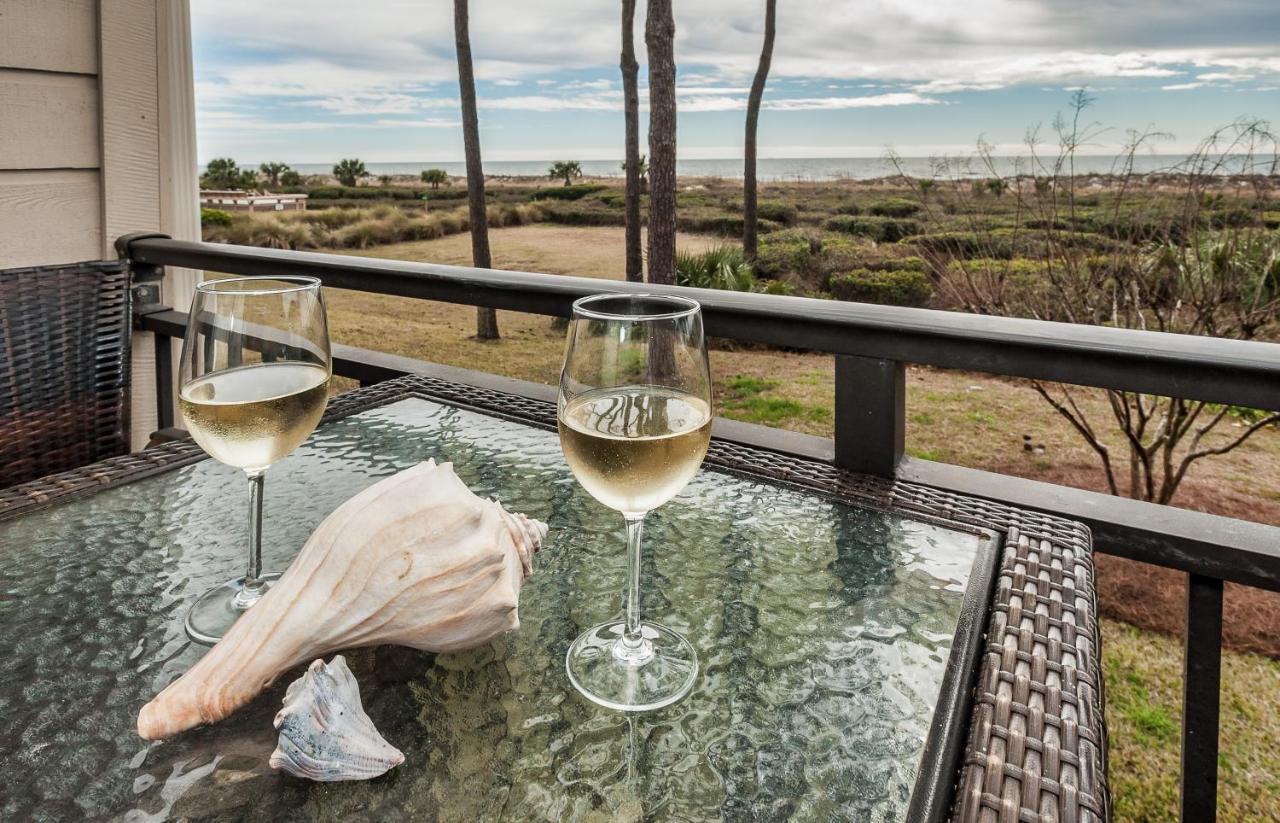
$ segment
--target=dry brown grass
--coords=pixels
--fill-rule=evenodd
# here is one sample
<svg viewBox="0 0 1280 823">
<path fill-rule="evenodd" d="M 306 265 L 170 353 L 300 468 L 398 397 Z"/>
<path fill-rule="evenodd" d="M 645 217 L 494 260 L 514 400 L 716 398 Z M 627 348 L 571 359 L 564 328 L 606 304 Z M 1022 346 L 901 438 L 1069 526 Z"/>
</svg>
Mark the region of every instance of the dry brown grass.
<svg viewBox="0 0 1280 823">
<path fill-rule="evenodd" d="M 1180 644 L 1175 640 L 1114 621 L 1102 621 L 1102 651 L 1106 684 L 1106 713 L 1109 736 L 1109 773 L 1117 823 L 1152 823 L 1177 820 L 1182 673 Z M 1259 655 L 1228 653 L 1223 654 L 1220 731 L 1218 817 L 1224 821 L 1276 821 L 1280 816 L 1280 718 L 1274 696 L 1280 688 L 1280 662 Z"/>
</svg>

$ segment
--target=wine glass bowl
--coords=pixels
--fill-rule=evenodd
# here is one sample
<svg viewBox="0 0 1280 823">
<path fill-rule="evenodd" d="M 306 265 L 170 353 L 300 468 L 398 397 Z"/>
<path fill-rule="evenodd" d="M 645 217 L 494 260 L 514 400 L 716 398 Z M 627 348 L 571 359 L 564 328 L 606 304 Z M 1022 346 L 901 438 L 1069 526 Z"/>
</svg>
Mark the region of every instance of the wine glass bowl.
<svg viewBox="0 0 1280 823">
<path fill-rule="evenodd" d="M 179 409 L 194 440 L 213 458 L 244 471 L 250 482 L 249 556 L 245 575 L 202 593 L 188 612 L 185 626 L 188 636 L 199 643 L 215 643 L 243 612 L 258 601 L 278 575 L 261 572 L 261 526 L 264 473 L 270 466 L 297 448 L 314 430 L 324 412 L 332 370 L 326 314 L 319 280 L 309 277 L 242 277 L 206 281 L 196 286 L 179 365 Z"/>
<path fill-rule="evenodd" d="M 627 532 L 627 581 L 624 593 L 624 617 L 595 626 L 576 639 L 565 656 L 569 680 L 589 700 L 625 712 L 655 709 L 677 701 L 691 690 L 699 667 L 693 646 L 675 630 L 640 618 L 640 561 L 644 514 L 670 500 L 693 478 L 707 451 L 712 420 L 709 371 L 699 303 L 684 297 L 603 294 L 576 300 L 569 329 L 558 401 L 558 426 L 563 453 L 577 480 L 594 499 L 622 514 Z"/>
</svg>

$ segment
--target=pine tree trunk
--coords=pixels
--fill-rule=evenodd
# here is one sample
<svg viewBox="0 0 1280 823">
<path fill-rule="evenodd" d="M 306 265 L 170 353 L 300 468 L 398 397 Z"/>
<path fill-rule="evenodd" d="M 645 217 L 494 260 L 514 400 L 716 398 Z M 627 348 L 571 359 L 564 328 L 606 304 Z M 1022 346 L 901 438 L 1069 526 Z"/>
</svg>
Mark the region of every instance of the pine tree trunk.
<svg viewBox="0 0 1280 823">
<path fill-rule="evenodd" d="M 750 90 L 746 118 L 744 148 L 744 228 L 743 243 L 744 259 L 749 263 L 754 263 L 758 253 L 757 224 L 757 189 L 756 172 L 757 150 L 757 128 L 760 108 L 770 66 L 776 27 L 776 0 L 766 0 L 766 12 L 764 40 L 757 70 Z"/>
<path fill-rule="evenodd" d="M 626 280 L 636 282 L 643 281 L 643 259 L 641 243 L 641 181 L 639 163 L 638 67 L 634 49 L 634 23 L 636 0 L 622 0 L 622 47 L 620 64 L 624 93 L 625 147 L 625 223 Z"/>
<path fill-rule="evenodd" d="M 472 248 L 473 265 L 479 268 L 492 268 L 488 239 L 484 181 L 481 158 L 474 76 L 468 29 L 468 0 L 454 0 L 455 37 L 458 68 L 469 204 L 469 224 Z M 495 310 L 490 308 L 477 308 L 477 339 L 494 340 L 500 337 Z"/>
<path fill-rule="evenodd" d="M 675 282 L 676 183 L 676 69 L 674 59 L 674 40 L 675 26 L 671 0 L 648 0 L 645 40 L 648 54 L 650 111 L 649 149 L 648 279 L 650 283 L 670 284 Z"/>
</svg>

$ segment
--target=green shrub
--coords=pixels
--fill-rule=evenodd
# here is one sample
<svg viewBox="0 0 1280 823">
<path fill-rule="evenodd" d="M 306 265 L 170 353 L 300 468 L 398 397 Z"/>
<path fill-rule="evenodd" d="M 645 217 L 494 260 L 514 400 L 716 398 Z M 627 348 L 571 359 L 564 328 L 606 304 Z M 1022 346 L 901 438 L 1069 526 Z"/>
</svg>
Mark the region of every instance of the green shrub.
<svg viewBox="0 0 1280 823">
<path fill-rule="evenodd" d="M 744 229 L 744 218 L 740 215 L 726 215 L 714 213 L 686 213 L 677 215 L 677 230 L 693 233 L 718 234 L 723 236 L 740 237 Z M 776 230 L 779 225 L 770 220 L 761 219 L 757 221 L 757 232 L 762 235 Z"/>
<path fill-rule="evenodd" d="M 795 290 L 794 284 L 789 281 L 777 279 L 772 279 L 764 282 L 757 290 L 766 294 L 788 296 L 792 295 Z"/>
<path fill-rule="evenodd" d="M 777 278 L 789 273 L 801 273 L 810 268 L 812 257 L 807 244 L 770 244 L 760 243 L 755 264 L 756 273 L 765 278 Z"/>
<path fill-rule="evenodd" d="M 806 274 L 816 271 L 816 255 L 820 253 L 823 241 L 819 231 L 797 229 L 786 229 L 769 233 L 761 237 L 755 266 L 755 273 L 764 278 L 775 278 L 789 273 Z"/>
<path fill-rule="evenodd" d="M 967 281 L 976 281 L 986 285 L 980 286 L 983 290 L 1002 295 L 1005 302 L 1024 305 L 1052 297 L 1050 292 L 1054 287 L 1048 276 L 1050 261 L 1023 258 L 1006 259 L 981 257 L 972 259 L 953 261 L 951 268 L 943 267 L 940 275 L 944 280 L 956 276 L 957 271 L 964 272 Z M 1109 256 L 1078 261 L 1073 265 L 1108 266 L 1113 262 Z M 1064 260 L 1051 262 L 1056 267 L 1068 265 Z"/>
<path fill-rule="evenodd" d="M 850 215 L 855 216 L 860 215 L 864 212 L 861 207 L 856 203 L 851 201 L 835 206 L 835 213 L 841 215 Z"/>
<path fill-rule="evenodd" d="M 598 200 L 604 205 L 611 208 L 625 208 L 626 198 L 624 194 L 607 194 L 599 197 Z"/>
<path fill-rule="evenodd" d="M 414 192 L 418 199 L 431 201 L 438 200 L 459 200 L 467 198 L 469 192 L 464 188 L 458 189 L 423 190 Z"/>
<path fill-rule="evenodd" d="M 531 195 L 532 200 L 552 199 L 559 200 L 578 200 L 590 194 L 601 191 L 607 188 L 604 184 L 576 184 L 575 185 L 550 187 L 536 190 Z"/>
<path fill-rule="evenodd" d="M 231 214 L 224 210 L 212 208 L 201 208 L 201 226 L 216 226 L 229 227 L 232 223 L 232 218 Z"/>
<path fill-rule="evenodd" d="M 789 227 L 794 226 L 798 218 L 798 211 L 796 207 L 788 204 L 777 202 L 760 202 L 757 207 L 757 218 L 766 220 Z"/>
<path fill-rule="evenodd" d="M 906 237 L 920 233 L 920 227 L 917 221 L 879 216 L 860 217 L 851 215 L 838 215 L 828 219 L 823 225 L 828 230 L 865 237 L 878 242 L 897 242 Z"/>
<path fill-rule="evenodd" d="M 323 187 L 313 188 L 307 191 L 309 199 L 314 200 L 333 200 L 343 198 L 343 189 L 339 187 L 327 186 Z"/>
<path fill-rule="evenodd" d="M 927 275 L 919 271 L 900 270 L 874 271 L 862 268 L 832 276 L 829 281 L 829 289 L 833 297 L 840 300 L 902 306 L 924 306 L 934 294 L 932 284 Z"/>
<path fill-rule="evenodd" d="M 898 218 L 907 218 L 916 215 L 921 209 L 921 205 L 914 201 L 903 198 L 888 198 L 874 202 L 869 206 L 868 210 L 871 215 Z"/>
<path fill-rule="evenodd" d="M 1260 217 L 1260 213 L 1252 209 L 1241 207 L 1233 207 L 1210 213 L 1209 225 L 1214 229 L 1231 228 L 1241 228 L 1258 224 Z"/>
<path fill-rule="evenodd" d="M 961 259 L 968 258 L 995 258 L 1008 260 L 1021 257 L 1042 258 L 1070 253 L 1093 253 L 1110 251 L 1117 248 L 1117 241 L 1101 235 L 1088 232 L 1072 231 L 1052 235 L 1042 230 L 999 228 L 986 231 L 953 231 L 935 232 L 911 238 L 911 242 L 927 254 Z"/>
<path fill-rule="evenodd" d="M 743 291 L 750 291 L 755 283 L 751 266 L 744 261 L 741 248 L 729 245 L 721 245 L 700 253 L 676 252 L 676 281 L 678 285 L 691 287 Z"/>
<path fill-rule="evenodd" d="M 548 221 L 568 225 L 603 226 L 625 226 L 626 214 L 617 210 L 575 203 L 547 201 L 543 206 Z"/>
</svg>

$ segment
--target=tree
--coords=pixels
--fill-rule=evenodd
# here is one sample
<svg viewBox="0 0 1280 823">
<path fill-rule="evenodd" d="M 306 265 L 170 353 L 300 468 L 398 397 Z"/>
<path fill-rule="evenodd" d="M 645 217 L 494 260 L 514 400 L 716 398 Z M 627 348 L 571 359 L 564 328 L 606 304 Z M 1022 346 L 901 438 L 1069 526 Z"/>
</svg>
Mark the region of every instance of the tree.
<svg viewBox="0 0 1280 823">
<path fill-rule="evenodd" d="M 455 43 L 457 56 L 469 206 L 469 223 L 474 267 L 492 268 L 488 236 L 484 178 L 481 157 L 474 75 L 468 28 L 468 0 L 454 0 Z M 477 339 L 494 340 L 500 337 L 495 310 L 491 308 L 477 307 Z"/>
<path fill-rule="evenodd" d="M 218 190 L 252 189 L 256 184 L 256 175 L 253 171 L 239 168 L 236 162 L 230 158 L 215 158 L 208 163 L 205 173 L 200 178 L 201 187 L 205 189 Z"/>
<path fill-rule="evenodd" d="M 620 63 L 624 94 L 625 158 L 622 167 L 625 174 L 625 236 L 626 280 L 639 283 L 643 278 L 643 264 L 640 210 L 645 160 L 639 153 L 639 116 L 638 67 L 634 47 L 634 23 L 636 0 L 622 0 L 622 41 Z"/>
<path fill-rule="evenodd" d="M 441 184 L 450 185 L 450 178 L 446 171 L 436 168 L 423 170 L 420 175 L 422 182 L 429 184 L 433 190 L 437 190 Z"/>
<path fill-rule="evenodd" d="M 350 187 L 356 186 L 359 180 L 370 176 L 361 160 L 352 158 L 342 160 L 333 167 L 333 174 L 342 185 Z"/>
<path fill-rule="evenodd" d="M 552 179 L 563 179 L 565 186 L 570 186 L 572 178 L 582 178 L 582 172 L 581 167 L 578 161 L 557 161 L 548 169 L 548 177 Z"/>
<path fill-rule="evenodd" d="M 281 173 L 280 180 L 281 184 L 287 187 L 293 187 L 302 185 L 303 179 L 301 175 L 296 171 L 289 169 Z"/>
<path fill-rule="evenodd" d="M 260 165 L 259 169 L 260 173 L 264 176 L 268 185 L 273 188 L 278 187 L 281 183 L 282 175 L 292 170 L 289 165 L 281 162 L 265 162 Z"/>
<path fill-rule="evenodd" d="M 648 228 L 648 249 L 649 283 L 672 284 L 675 278 L 676 192 L 676 70 L 674 58 L 675 25 L 671 0 L 648 0 L 645 36 L 648 56 L 650 112 L 649 137 L 650 186 Z"/>
<path fill-rule="evenodd" d="M 766 0 L 764 40 L 757 69 L 749 94 L 746 118 L 744 146 L 744 223 L 743 246 L 744 257 L 747 263 L 754 263 L 758 252 L 757 221 L 757 192 L 756 171 L 757 149 L 757 129 L 760 107 L 770 67 L 776 28 L 776 0 Z"/>
<path fill-rule="evenodd" d="M 1178 170 L 1181 190 L 1153 201 L 1140 187 L 1133 158 L 1145 152 L 1156 133 L 1133 133 L 1118 163 L 1105 207 L 1077 217 L 1077 178 L 1073 169 L 1075 151 L 1094 142 L 1103 129 L 1096 124 L 1081 125 L 1081 115 L 1091 99 L 1081 93 L 1072 98 L 1073 116 L 1056 121 L 1059 145 L 1056 157 L 1043 157 L 1034 131 L 1028 135 L 1030 178 L 1045 185 L 1009 187 L 1017 210 L 1037 226 L 998 235 L 975 209 L 972 235 L 981 247 L 975 259 L 948 262 L 938 290 L 947 302 L 971 312 L 1246 340 L 1273 331 L 1280 322 L 1280 238 L 1262 221 L 1263 196 L 1236 221 L 1225 222 L 1207 197 L 1230 172 L 1249 173 L 1275 162 L 1279 138 L 1262 121 L 1240 121 L 1209 136 Z M 1093 390 L 1033 381 L 1032 387 L 1048 405 L 1069 422 L 1098 458 L 1110 493 L 1165 504 L 1171 502 L 1190 469 L 1199 461 L 1234 450 L 1263 428 L 1280 423 L 1280 414 L 1126 391 L 1106 390 L 1104 406 L 1089 403 Z M 1015 242 L 1036 251 L 1037 259 L 995 260 Z M 979 156 L 993 176 L 998 167 L 990 146 L 980 145 Z M 1100 224 L 1110 237 L 1102 240 L 1089 229 Z"/>
</svg>

